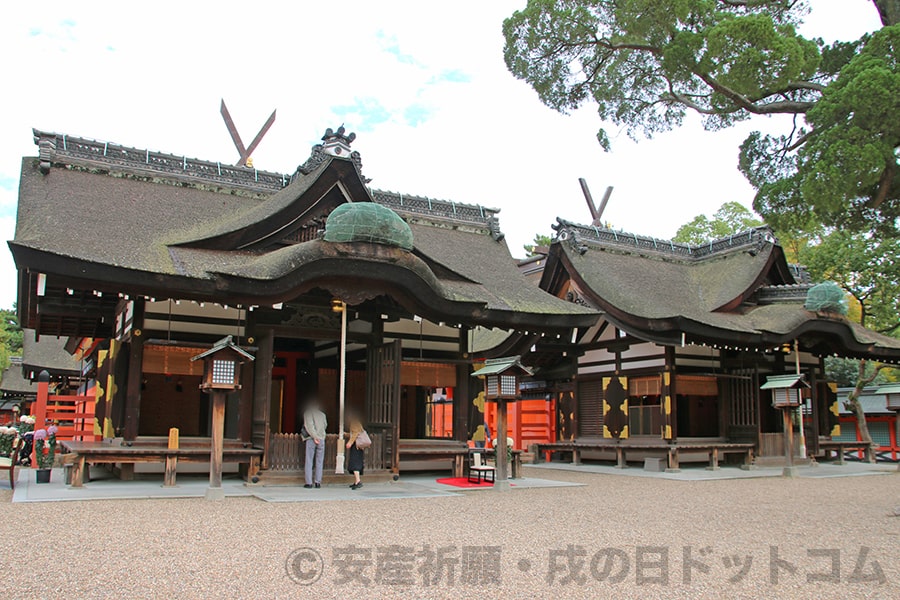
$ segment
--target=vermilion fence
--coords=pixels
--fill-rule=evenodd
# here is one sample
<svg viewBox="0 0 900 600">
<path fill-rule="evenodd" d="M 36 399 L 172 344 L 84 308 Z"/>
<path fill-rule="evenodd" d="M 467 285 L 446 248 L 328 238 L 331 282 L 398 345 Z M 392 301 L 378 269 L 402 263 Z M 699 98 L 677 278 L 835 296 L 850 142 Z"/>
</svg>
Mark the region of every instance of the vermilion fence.
<svg viewBox="0 0 900 600">
<path fill-rule="evenodd" d="M 33 414 L 35 418 L 35 429 L 46 428 L 54 424 L 58 429 L 56 436 L 58 441 L 99 441 L 102 437 L 95 434 L 95 398 L 91 396 L 49 395 L 49 382 L 39 380 L 36 400 L 33 405 Z M 36 466 L 34 451 L 32 457 L 32 465 Z"/>
</svg>

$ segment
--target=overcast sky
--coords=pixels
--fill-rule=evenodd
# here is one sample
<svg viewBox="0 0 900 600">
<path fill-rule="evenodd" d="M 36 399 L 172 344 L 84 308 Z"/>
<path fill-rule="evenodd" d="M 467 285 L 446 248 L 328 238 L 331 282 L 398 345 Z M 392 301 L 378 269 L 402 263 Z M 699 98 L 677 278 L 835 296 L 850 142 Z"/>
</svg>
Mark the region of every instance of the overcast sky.
<svg viewBox="0 0 900 600">
<path fill-rule="evenodd" d="M 501 224 L 514 255 L 538 232 L 548 233 L 557 216 L 580 222 L 591 221 L 576 178 L 586 177 L 597 199 L 608 184 L 616 187 L 604 218 L 620 229 L 665 238 L 698 213 L 710 213 L 727 200 L 751 205 L 753 192 L 736 168 L 738 146 L 750 130 L 778 128 L 778 120 L 761 118 L 726 131 L 708 133 L 693 119 L 679 130 L 635 143 L 611 129 L 613 152 L 603 153 L 594 136 L 601 124 L 590 106 L 566 117 L 542 105 L 528 85 L 511 77 L 503 62 L 501 22 L 525 1 L 345 2 L 217 2 L 89 3 L 19 2 L 6 5 L 0 23 L 3 87 L 0 104 L 0 239 L 13 238 L 21 156 L 35 155 L 31 127 L 228 163 L 238 158 L 219 113 L 219 99 L 224 98 L 246 144 L 275 107 L 279 110 L 275 124 L 254 155 L 256 168 L 289 173 L 303 162 L 326 128 L 342 124 L 359 135 L 355 143 L 373 187 L 501 208 Z M 811 0 L 814 8 L 803 30 L 808 35 L 851 40 L 881 25 L 870 0 Z M 0 307 L 10 307 L 15 299 L 15 268 L 7 249 L 0 250 Z M 116 235 L 86 228 L 84 236 Z"/>
</svg>

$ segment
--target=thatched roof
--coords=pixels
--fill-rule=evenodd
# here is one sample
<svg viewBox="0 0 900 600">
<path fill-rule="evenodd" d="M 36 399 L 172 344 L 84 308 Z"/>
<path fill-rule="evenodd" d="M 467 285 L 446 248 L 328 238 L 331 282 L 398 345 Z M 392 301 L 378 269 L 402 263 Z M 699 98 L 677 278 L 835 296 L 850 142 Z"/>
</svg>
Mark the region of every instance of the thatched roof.
<svg viewBox="0 0 900 600">
<path fill-rule="evenodd" d="M 9 367 L 4 370 L 0 376 L 0 397 L 5 398 L 16 398 L 30 396 L 36 395 L 37 386 L 23 376 L 22 358 L 14 357 Z"/>
<path fill-rule="evenodd" d="M 51 376 L 77 376 L 81 374 L 79 362 L 64 349 L 69 338 L 43 335 L 38 340 L 34 329 L 23 329 L 23 366 L 25 374 L 34 373 L 34 379 L 43 370 L 47 370 Z"/>
<path fill-rule="evenodd" d="M 802 306 L 809 284 L 798 282 L 772 232 L 762 227 L 696 247 L 558 220 L 558 240 L 552 245 L 540 287 L 556 295 L 579 294 L 587 304 L 603 311 L 608 319 L 635 336 L 671 345 L 684 339 L 706 343 L 764 348 L 801 338 L 806 348 L 818 353 L 900 360 L 900 341 L 866 329 L 837 314 L 810 312 Z M 575 291 L 566 291 L 570 281 Z"/>
<path fill-rule="evenodd" d="M 435 319 L 504 327 L 567 328 L 591 322 L 593 311 L 567 303 L 534 287 L 520 274 L 499 230 L 495 209 L 369 189 L 360 174 L 358 160 L 317 153 L 279 188 L 277 176 L 266 174 L 268 189 L 254 179 L 253 169 L 231 168 L 224 183 L 210 163 L 184 160 L 184 170 L 172 156 L 118 147 L 111 158 L 105 146 L 88 140 L 35 132 L 41 156 L 23 159 L 16 235 L 10 246 L 23 278 L 19 300 L 27 323 L 56 334 L 108 335 L 109 319 L 96 316 L 115 307 L 105 296 L 81 298 L 82 305 L 93 303 L 87 317 L 76 322 L 45 310 L 39 317 L 36 306 L 67 290 L 71 276 L 85 281 L 78 285 L 105 292 L 262 305 L 288 300 L 317 286 L 385 293 L 396 296 L 419 314 L 434 313 Z M 412 252 L 367 243 L 330 243 L 317 238 L 316 230 L 335 206 L 347 202 L 379 202 L 399 214 L 413 229 Z M 47 273 L 47 298 L 34 298 L 32 272 Z M 69 300 L 64 295 L 51 300 L 65 306 Z"/>
</svg>

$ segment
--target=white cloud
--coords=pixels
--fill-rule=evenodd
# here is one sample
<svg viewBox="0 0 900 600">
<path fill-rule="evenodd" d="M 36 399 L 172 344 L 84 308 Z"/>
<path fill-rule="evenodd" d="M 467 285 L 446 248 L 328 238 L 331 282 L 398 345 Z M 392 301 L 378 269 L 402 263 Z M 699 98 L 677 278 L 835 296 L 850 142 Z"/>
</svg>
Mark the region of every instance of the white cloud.
<svg viewBox="0 0 900 600">
<path fill-rule="evenodd" d="M 501 20 L 523 5 L 521 1 L 434 3 L 418 2 L 375 3 L 349 0 L 337 3 L 156 2 L 151 10 L 120 3 L 18 3 L 6 8 L 0 27 L 0 52 L 9 59 L 3 68 L 6 92 L 0 101 L 0 178 L 17 180 L 21 155 L 34 155 L 31 126 L 213 160 L 232 161 L 238 158 L 217 110 L 223 97 L 246 144 L 275 107 L 278 120 L 253 156 L 258 168 L 289 172 L 304 160 L 326 127 L 336 127 L 344 118 L 348 130 L 360 133 L 354 145 L 362 154 L 365 172 L 377 187 L 500 207 L 503 228 L 514 254 L 537 232 L 548 232 L 556 216 L 582 221 L 589 219 L 576 179 L 585 176 L 598 196 L 607 184 L 617 187 L 605 216 L 618 227 L 665 238 L 697 213 L 714 211 L 726 199 L 750 204 L 753 192 L 736 169 L 737 146 L 751 128 L 772 126 L 764 119 L 718 133 L 703 132 L 696 118 L 677 131 L 637 144 L 620 135 L 613 139 L 613 153 L 602 153 L 593 135 L 601 125 L 590 107 L 565 117 L 541 105 L 532 89 L 507 73 L 502 57 Z M 818 0 L 807 33 L 850 39 L 879 24 L 867 0 Z M 0 250 L 0 307 L 14 300 L 14 271 L 9 253 Z M 11 239 L 15 187 L 0 194 L 0 233 Z"/>
</svg>

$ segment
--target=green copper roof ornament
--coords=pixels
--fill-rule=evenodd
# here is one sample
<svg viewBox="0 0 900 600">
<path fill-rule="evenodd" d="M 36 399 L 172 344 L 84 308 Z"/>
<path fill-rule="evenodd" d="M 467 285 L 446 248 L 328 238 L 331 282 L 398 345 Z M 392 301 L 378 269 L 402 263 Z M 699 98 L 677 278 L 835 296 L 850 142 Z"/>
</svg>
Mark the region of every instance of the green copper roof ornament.
<svg viewBox="0 0 900 600">
<path fill-rule="evenodd" d="M 831 281 L 827 281 L 816 285 L 809 289 L 804 307 L 811 311 L 837 313 L 846 316 L 848 313 L 848 306 L 845 291 L 836 283 Z"/>
<path fill-rule="evenodd" d="M 324 240 L 331 242 L 343 243 L 350 242 L 367 242 L 402 248 L 406 250 L 413 250 L 413 236 L 409 225 L 391 209 L 373 202 L 344 203 L 334 209 L 326 220 Z"/>
</svg>

